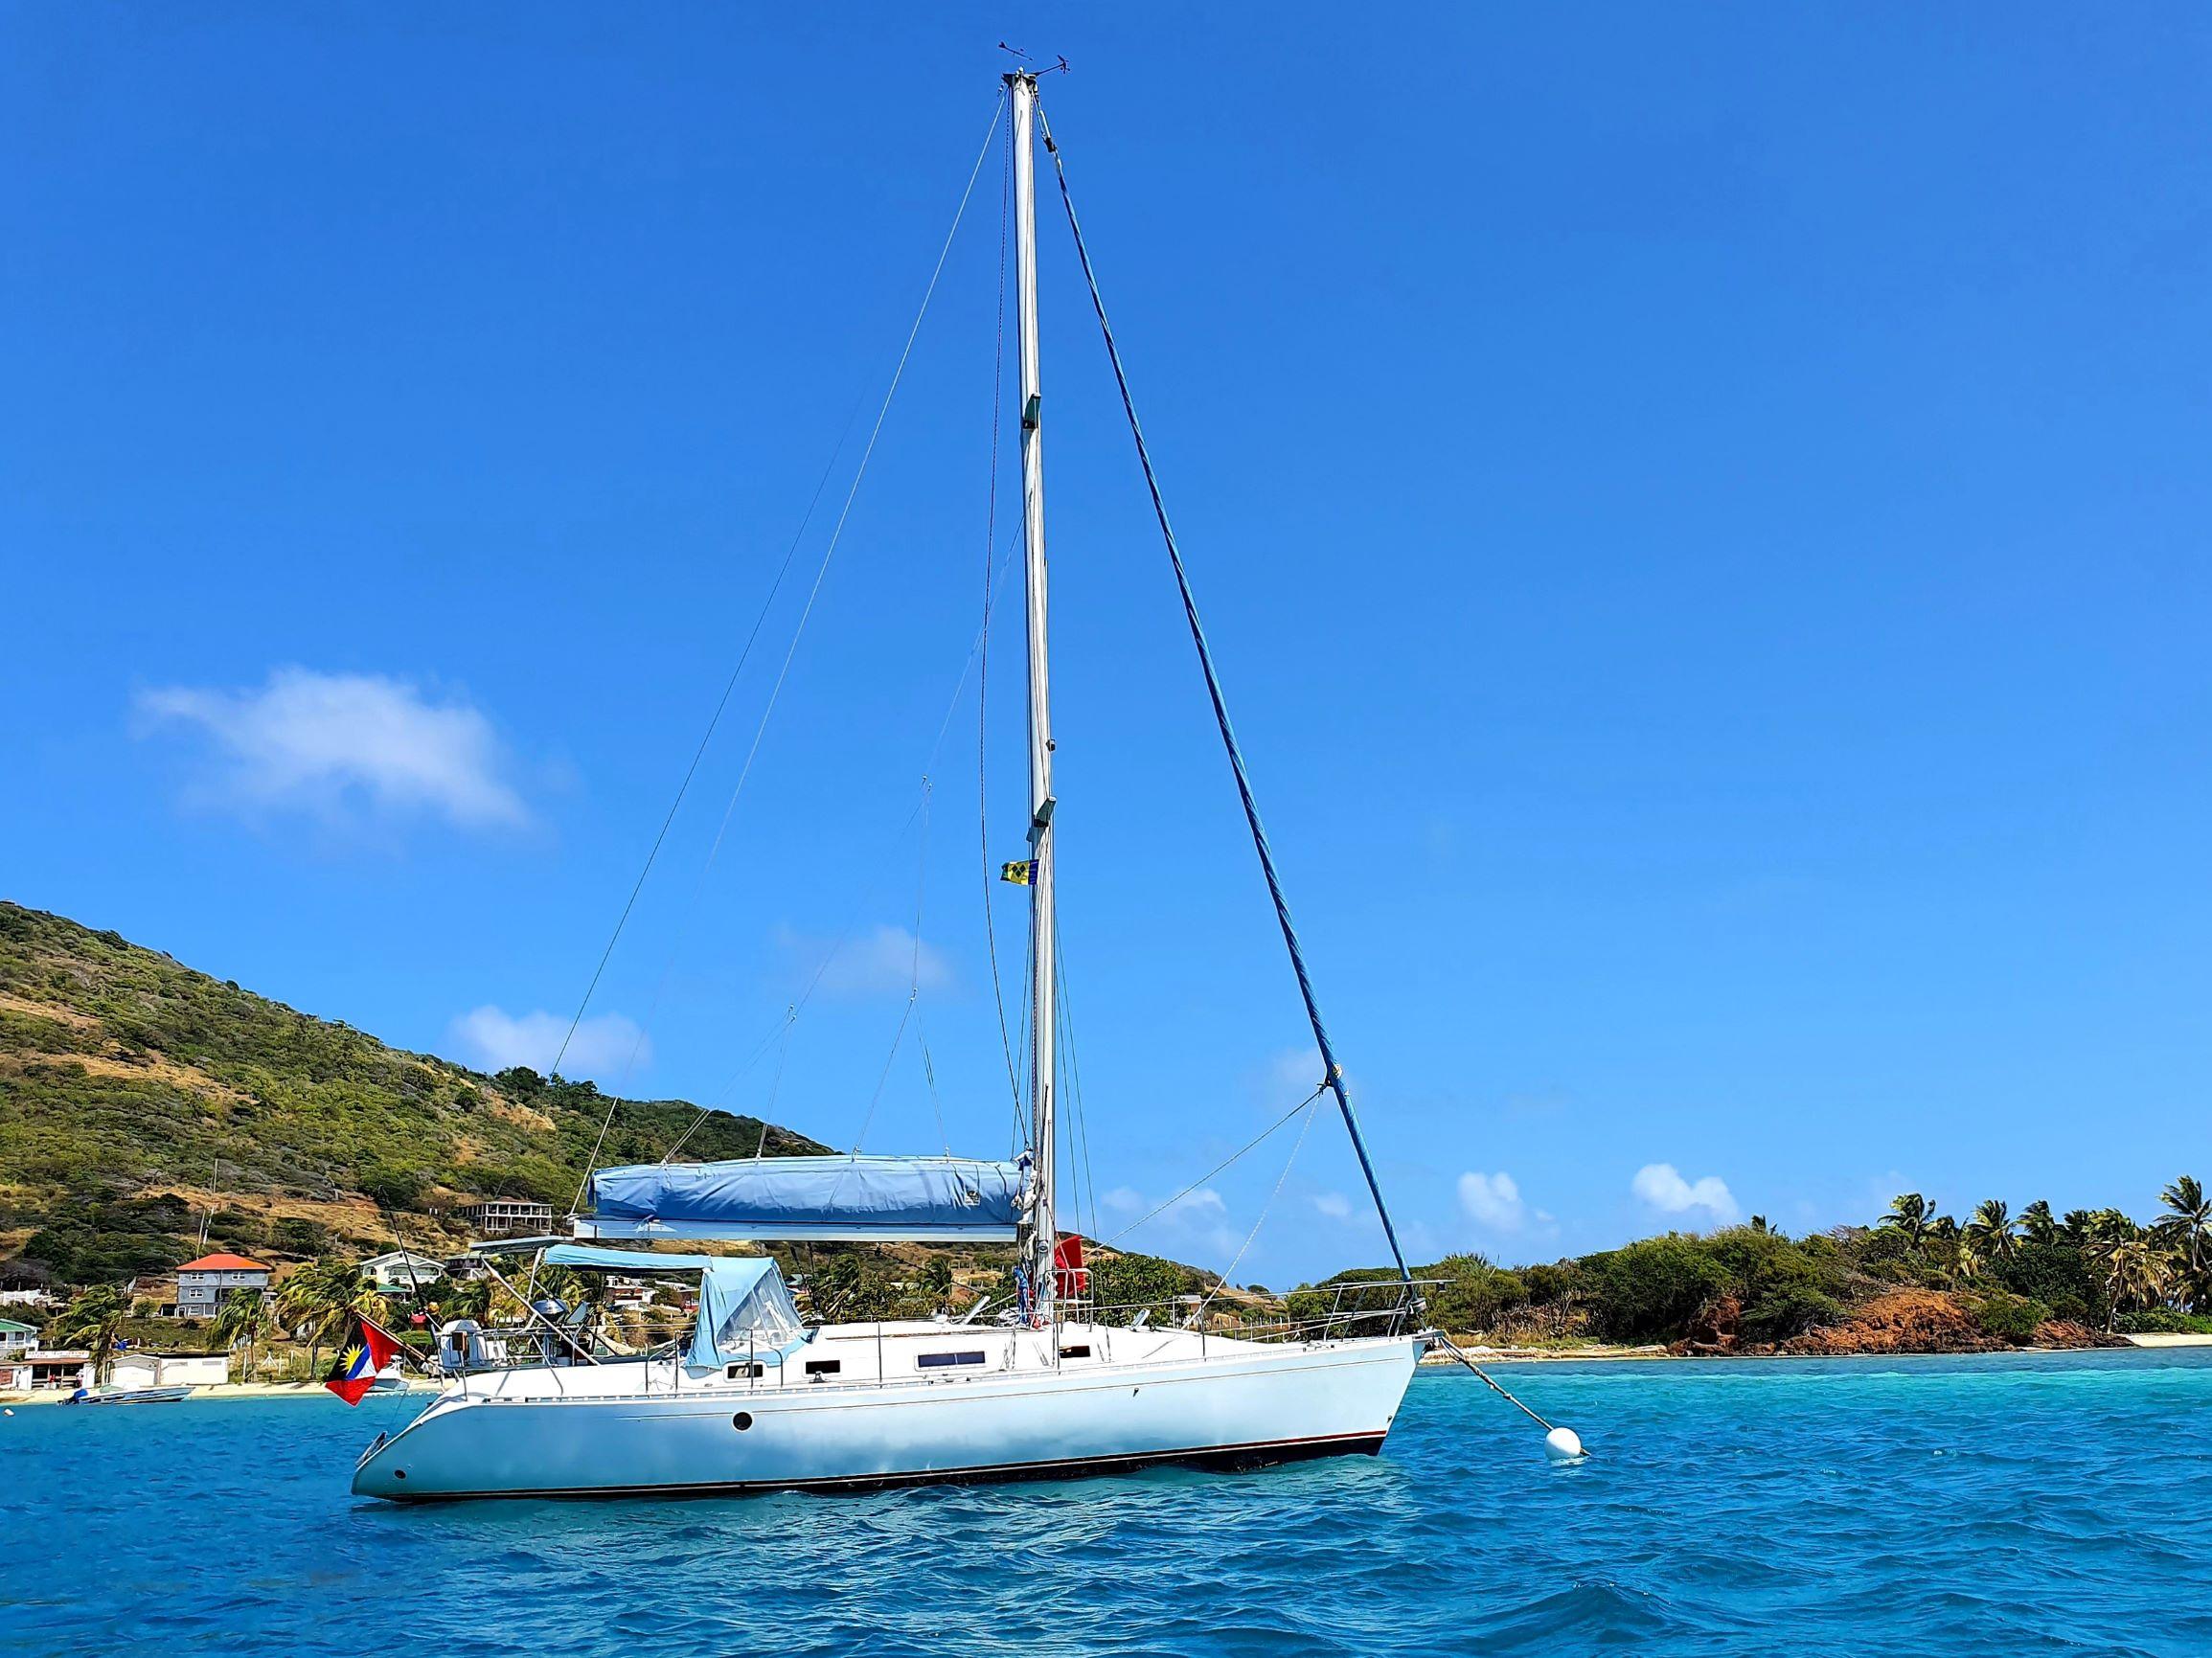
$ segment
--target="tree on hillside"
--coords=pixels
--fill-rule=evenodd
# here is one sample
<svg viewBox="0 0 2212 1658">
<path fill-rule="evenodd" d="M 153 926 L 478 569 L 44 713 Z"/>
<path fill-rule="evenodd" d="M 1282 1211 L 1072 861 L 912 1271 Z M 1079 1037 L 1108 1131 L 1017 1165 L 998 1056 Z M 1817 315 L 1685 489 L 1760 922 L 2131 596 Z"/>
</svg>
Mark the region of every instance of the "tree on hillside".
<svg viewBox="0 0 2212 1658">
<path fill-rule="evenodd" d="M 2047 1200 L 2038 1199 L 2026 1206 L 2020 1216 L 2020 1223 L 2027 1241 L 2040 1246 L 2051 1246 L 2060 1239 L 2060 1227 Z"/>
<path fill-rule="evenodd" d="M 1985 1260 L 2004 1258 L 2012 1253 L 2018 1241 L 2008 1205 L 2003 1200 L 1995 1198 L 1982 1201 L 1976 1208 L 1965 1231 L 1978 1257 Z"/>
<path fill-rule="evenodd" d="M 261 1293 L 251 1288 L 238 1288 L 231 1291 L 219 1306 L 211 1331 L 230 1351 L 244 1346 L 246 1356 L 244 1374 L 246 1379 L 253 1378 L 256 1349 L 266 1327 L 266 1315 Z"/>
<path fill-rule="evenodd" d="M 1932 1218 L 1932 1205 L 1925 1195 L 1917 1193 L 1904 1193 L 1893 1198 L 1889 1209 L 1878 1224 L 1882 1228 L 1902 1233 L 1912 1247 L 1919 1248 L 1927 1235 Z"/>
<path fill-rule="evenodd" d="M 79 1292 L 57 1317 L 46 1335 L 57 1349 L 83 1349 L 89 1352 L 96 1380 L 104 1378 L 110 1368 L 118 1330 L 128 1310 L 121 1291 L 110 1285 L 100 1285 Z"/>
</svg>

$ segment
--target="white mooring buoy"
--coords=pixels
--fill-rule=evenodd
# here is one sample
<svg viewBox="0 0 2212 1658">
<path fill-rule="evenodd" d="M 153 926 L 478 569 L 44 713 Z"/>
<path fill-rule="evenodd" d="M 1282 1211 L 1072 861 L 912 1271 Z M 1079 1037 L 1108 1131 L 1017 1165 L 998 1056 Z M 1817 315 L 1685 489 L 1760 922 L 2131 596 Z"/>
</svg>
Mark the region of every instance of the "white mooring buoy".
<svg viewBox="0 0 2212 1658">
<path fill-rule="evenodd" d="M 1553 1427 L 1547 1434 L 1544 1441 L 1545 1455 L 1553 1462 L 1562 1464 L 1579 1460 L 1586 1454 L 1577 1433 L 1567 1427 Z"/>
</svg>

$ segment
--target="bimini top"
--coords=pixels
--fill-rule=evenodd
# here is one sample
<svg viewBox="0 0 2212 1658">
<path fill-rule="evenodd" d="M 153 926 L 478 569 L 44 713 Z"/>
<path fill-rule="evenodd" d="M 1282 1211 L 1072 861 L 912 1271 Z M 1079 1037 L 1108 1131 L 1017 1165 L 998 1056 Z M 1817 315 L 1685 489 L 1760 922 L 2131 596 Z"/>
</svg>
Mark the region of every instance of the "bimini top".
<svg viewBox="0 0 2212 1658">
<path fill-rule="evenodd" d="M 1022 1164 L 950 1158 L 853 1156 L 774 1158 L 609 1168 L 591 1174 L 584 1208 L 573 1224 L 577 1237 L 605 1238 L 807 1239 L 839 1241 L 928 1240 L 1010 1241 L 1015 1238 L 1027 1173 Z"/>
<path fill-rule="evenodd" d="M 545 1263 L 577 1269 L 632 1273 L 697 1273 L 701 1276 L 698 1317 L 684 1359 L 696 1369 L 715 1369 L 745 1359 L 775 1361 L 779 1355 L 804 1343 L 806 1335 L 790 1291 L 773 1259 L 665 1254 L 601 1248 L 587 1244 L 559 1243 L 544 1251 Z"/>
<path fill-rule="evenodd" d="M 729 1264 L 746 1264 L 710 1256 L 673 1254 L 637 1250 L 603 1248 L 584 1243 L 558 1242 L 543 1250 L 544 1263 L 580 1270 L 601 1270 L 624 1274 L 676 1273 L 696 1273 Z"/>
</svg>

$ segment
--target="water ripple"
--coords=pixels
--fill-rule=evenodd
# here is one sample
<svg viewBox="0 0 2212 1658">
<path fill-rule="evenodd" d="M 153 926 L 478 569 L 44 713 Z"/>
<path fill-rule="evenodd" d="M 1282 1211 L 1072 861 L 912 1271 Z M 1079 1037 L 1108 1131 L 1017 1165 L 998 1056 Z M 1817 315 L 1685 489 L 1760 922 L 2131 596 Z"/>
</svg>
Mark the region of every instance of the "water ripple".
<svg viewBox="0 0 2212 1658">
<path fill-rule="evenodd" d="M 1932 1658 L 2002 1649 L 2165 1657 L 2212 1650 L 2212 1351 L 1777 1364 L 1557 1365 L 1521 1374 L 1546 1412 L 1579 1426 L 1599 1453 L 1572 1469 L 1546 1465 L 1522 1422 L 1464 1375 L 1418 1376 L 1385 1454 L 1226 1478 L 1173 1470 L 1057 1484 L 686 1503 L 491 1504 L 412 1510 L 353 1501 L 344 1489 L 357 1446 L 405 1419 L 409 1402 L 199 1403 L 140 1411 L 24 1411 L 0 1422 L 0 1621 L 16 1654 L 58 1653 L 125 1639 L 177 1650 L 297 1655 L 418 1644 L 453 1658 L 629 1652 L 907 1655 L 983 1652 L 1325 1655 L 1565 1652 L 1826 1655 L 1908 1648 Z"/>
</svg>

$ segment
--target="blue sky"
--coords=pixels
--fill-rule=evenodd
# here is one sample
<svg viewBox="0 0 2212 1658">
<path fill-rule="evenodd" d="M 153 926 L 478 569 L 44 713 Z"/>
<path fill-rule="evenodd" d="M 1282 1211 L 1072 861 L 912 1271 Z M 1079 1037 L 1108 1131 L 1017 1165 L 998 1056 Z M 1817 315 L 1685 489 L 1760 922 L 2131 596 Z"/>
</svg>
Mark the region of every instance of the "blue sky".
<svg viewBox="0 0 2212 1658">
<path fill-rule="evenodd" d="M 990 158 L 742 795 L 708 852 L 996 95 L 1001 37 L 1072 61 L 1045 89 L 1332 1022 L 1412 1245 L 1533 1259 L 1759 1211 L 1794 1229 L 1869 1217 L 1895 1190 L 2149 1209 L 2162 1181 L 2207 1162 L 2206 901 L 2212 220 L 2201 15 L 2017 10 L 2000 29 L 1914 8 L 1590 9 L 1569 21 L 1455 8 L 1365 23 L 1322 7 L 1160 11 L 484 7 L 458 13 L 151 7 L 18 10 L 0 56 L 0 537 L 11 620 L 0 666 L 0 889 L 408 1047 L 546 1064 L 826 465 L 831 481 L 585 1025 L 572 1073 L 771 1114 L 834 1144 L 1003 1151 L 1011 1116 L 983 939 L 972 643 L 983 594 L 1001 175 Z M 1064 936 L 1099 1225 L 1109 1235 L 1287 1111 L 1313 1080 L 1304 1032 L 1063 233 L 1041 220 Z M 1316 1121 L 1237 1277 L 1278 1283 L 1380 1255 L 1339 1128 Z M 1293 1129 L 1129 1240 L 1221 1267 L 1270 1199 Z M 1012 583 L 991 664 L 991 861 L 1020 850 L 1019 670 Z M 1021 894 L 991 896 L 1017 972 Z"/>
</svg>

